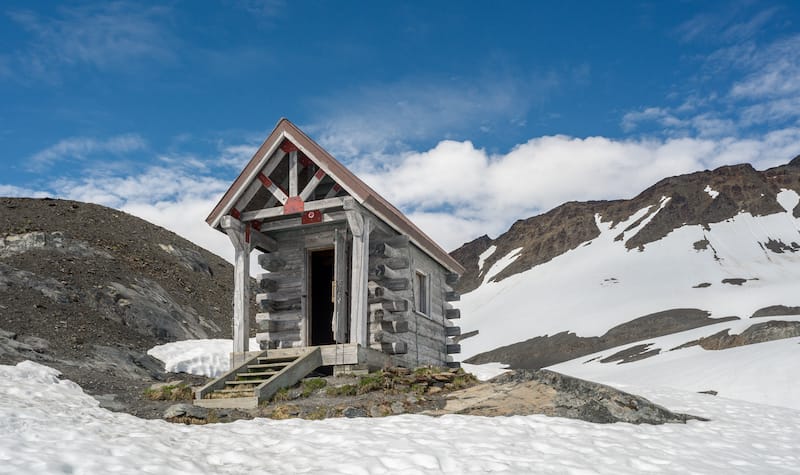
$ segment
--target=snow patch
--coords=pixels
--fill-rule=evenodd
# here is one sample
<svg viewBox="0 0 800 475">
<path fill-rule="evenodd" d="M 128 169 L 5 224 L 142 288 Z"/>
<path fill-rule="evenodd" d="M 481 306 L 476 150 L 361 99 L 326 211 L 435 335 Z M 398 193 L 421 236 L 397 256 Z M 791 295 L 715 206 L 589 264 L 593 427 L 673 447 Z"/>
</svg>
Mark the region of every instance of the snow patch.
<svg viewBox="0 0 800 475">
<path fill-rule="evenodd" d="M 487 381 L 495 377 L 510 371 L 507 364 L 493 362 L 484 364 L 476 365 L 465 363 L 461 363 L 461 367 L 467 372 L 473 374 L 479 381 Z"/>
<path fill-rule="evenodd" d="M 179 341 L 156 346 L 147 351 L 149 355 L 162 361 L 165 365 L 165 370 L 169 372 L 180 372 L 214 378 L 230 370 L 230 363 L 229 356 L 234 344 L 231 339 L 197 339 Z M 250 348 L 259 348 L 258 342 L 253 337 L 249 343 Z"/>
<path fill-rule="evenodd" d="M 710 185 L 707 185 L 704 189 L 703 191 L 707 193 L 712 199 L 715 199 L 719 194 L 719 192 L 712 189 Z"/>
<path fill-rule="evenodd" d="M 791 214 L 800 202 L 800 195 L 793 190 L 787 189 L 781 189 L 781 191 L 777 194 L 776 198 L 779 204 L 783 207 L 786 212 Z"/>
<path fill-rule="evenodd" d="M 488 248 L 478 256 L 478 267 L 479 271 L 482 270 L 486 260 L 487 259 L 495 252 L 497 248 L 495 245 L 492 245 Z"/>
<path fill-rule="evenodd" d="M 517 259 L 523 249 L 522 247 L 511 250 L 508 254 L 507 254 L 499 259 L 490 267 L 485 276 L 483 282 L 484 284 L 488 282 Z"/>
<path fill-rule="evenodd" d="M 754 324 L 771 320 L 790 321 L 800 321 L 800 317 L 783 317 L 746 319 L 719 323 L 691 330 L 620 346 L 549 367 L 553 371 L 614 386 L 634 384 L 641 387 L 658 388 L 664 387 L 695 392 L 714 389 L 722 397 L 791 408 L 800 410 L 800 379 L 795 376 L 800 373 L 800 337 L 791 338 L 719 350 L 706 350 L 699 346 L 673 349 L 688 342 L 712 335 L 727 329 L 731 335 L 739 334 Z M 602 363 L 600 360 L 627 348 L 645 343 L 662 351 L 658 354 L 641 360 L 625 363 Z"/>
</svg>

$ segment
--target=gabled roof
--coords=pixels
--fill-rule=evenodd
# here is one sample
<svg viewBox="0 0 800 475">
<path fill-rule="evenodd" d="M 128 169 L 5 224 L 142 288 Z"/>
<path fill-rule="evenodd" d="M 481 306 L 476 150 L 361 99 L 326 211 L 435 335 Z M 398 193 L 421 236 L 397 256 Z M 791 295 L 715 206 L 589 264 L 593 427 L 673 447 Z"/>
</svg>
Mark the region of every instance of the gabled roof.
<svg viewBox="0 0 800 475">
<path fill-rule="evenodd" d="M 290 121 L 283 118 L 259 148 L 240 174 L 207 218 L 207 223 L 218 230 L 220 219 L 231 211 L 237 200 L 256 178 L 266 159 L 265 155 L 270 154 L 286 139 L 292 142 L 322 168 L 359 203 L 401 234 L 407 235 L 414 244 L 436 261 L 452 272 L 463 274 L 464 268 L 435 242 L 422 231 L 401 212 L 356 176 Z"/>
</svg>

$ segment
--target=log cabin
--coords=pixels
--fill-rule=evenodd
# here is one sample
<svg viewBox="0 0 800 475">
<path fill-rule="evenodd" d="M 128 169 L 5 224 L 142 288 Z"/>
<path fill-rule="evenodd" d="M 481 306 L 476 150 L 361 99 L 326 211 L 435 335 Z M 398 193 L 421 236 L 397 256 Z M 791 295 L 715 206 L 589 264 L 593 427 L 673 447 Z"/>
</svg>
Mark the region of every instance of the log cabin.
<svg viewBox="0 0 800 475">
<path fill-rule="evenodd" d="M 404 215 L 287 119 L 281 119 L 206 219 L 209 226 L 227 235 L 234 248 L 233 345 L 230 371 L 197 392 L 195 403 L 210 407 L 251 407 L 319 367 L 331 367 L 334 372 L 366 371 L 388 365 L 411 367 L 426 365 L 459 367 L 453 356 L 461 351 L 455 340 L 461 329 L 452 323 L 461 313 L 449 303 L 459 299 L 452 287 L 465 269 Z M 264 272 L 256 278 L 255 337 L 259 348 L 249 348 L 251 291 L 250 260 L 255 258 Z"/>
</svg>

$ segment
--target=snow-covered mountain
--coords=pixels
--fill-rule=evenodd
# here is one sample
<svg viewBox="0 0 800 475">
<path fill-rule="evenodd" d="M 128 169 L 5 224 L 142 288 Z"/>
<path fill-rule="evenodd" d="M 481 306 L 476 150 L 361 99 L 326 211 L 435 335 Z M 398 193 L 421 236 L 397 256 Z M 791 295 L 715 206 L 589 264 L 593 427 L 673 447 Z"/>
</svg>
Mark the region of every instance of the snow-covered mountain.
<svg viewBox="0 0 800 475">
<path fill-rule="evenodd" d="M 664 179 L 631 200 L 568 203 L 542 215 L 516 222 L 508 231 L 494 240 L 484 236 L 452 252 L 469 270 L 462 280 L 461 325 L 464 332 L 476 329 L 481 333 L 461 341 L 463 356 L 476 363 L 499 361 L 518 367 L 543 367 L 595 353 L 595 366 L 629 368 L 680 346 L 711 335 L 702 345 L 694 344 L 692 351 L 714 351 L 781 338 L 800 337 L 800 321 L 782 315 L 800 315 L 800 156 L 786 165 L 759 172 L 746 164 Z M 556 368 L 588 379 L 615 381 L 611 370 L 578 371 L 585 366 L 573 364 Z M 688 332 L 659 345 L 653 343 L 655 337 Z M 624 350 L 628 352 L 604 364 L 603 359 Z M 794 344 L 795 355 L 800 357 L 800 345 Z M 733 337 L 750 329 L 745 336 Z"/>
</svg>

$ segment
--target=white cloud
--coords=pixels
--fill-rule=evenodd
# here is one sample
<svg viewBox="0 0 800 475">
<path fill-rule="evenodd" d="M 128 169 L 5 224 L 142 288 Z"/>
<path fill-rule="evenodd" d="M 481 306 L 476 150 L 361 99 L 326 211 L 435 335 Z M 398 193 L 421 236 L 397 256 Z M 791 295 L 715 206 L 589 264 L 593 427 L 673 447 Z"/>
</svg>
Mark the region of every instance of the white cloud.
<svg viewBox="0 0 800 475">
<path fill-rule="evenodd" d="M 83 159 L 90 155 L 100 153 L 123 154 L 146 148 L 146 142 L 138 134 L 125 134 L 112 137 L 104 140 L 86 137 L 75 137 L 61 140 L 55 144 L 44 149 L 30 156 L 33 167 L 41 167 L 63 159 Z"/>
<path fill-rule="evenodd" d="M 13 185 L 0 184 L 0 197 L 30 197 L 39 198 L 51 196 L 53 195 L 47 192 L 25 187 L 21 187 Z"/>
<path fill-rule="evenodd" d="M 735 83 L 731 89 L 730 95 L 736 98 L 755 99 L 775 97 L 784 97 L 788 95 L 794 95 L 800 92 L 800 35 L 795 35 L 775 42 L 764 48 L 755 50 L 749 57 L 740 58 L 739 61 L 752 71 L 742 80 Z"/>
<path fill-rule="evenodd" d="M 89 65 L 102 70 L 129 68 L 136 61 L 170 60 L 174 56 L 168 45 L 173 43 L 172 37 L 161 24 L 169 10 L 163 7 L 144 6 L 121 1 L 66 7 L 59 7 L 48 10 L 51 16 L 43 17 L 31 11 L 21 10 L 8 12 L 9 17 L 31 34 L 32 38 L 26 50 L 18 51 L 16 58 L 28 73 L 43 79 L 52 80 L 57 77 L 56 68 L 65 65 Z"/>
<path fill-rule="evenodd" d="M 220 151 L 220 155 L 218 162 L 223 165 L 232 167 L 235 169 L 240 170 L 244 168 L 247 163 L 253 156 L 258 149 L 260 145 L 242 144 L 237 145 L 231 145 L 223 146 Z"/>
<path fill-rule="evenodd" d="M 393 203 L 405 211 L 419 226 L 448 250 L 484 233 L 495 236 L 506 230 L 513 221 L 546 211 L 567 201 L 630 198 L 664 177 L 730 164 L 749 163 L 760 169 L 785 163 L 800 150 L 800 127 L 771 132 L 756 139 L 725 138 L 721 139 L 683 138 L 615 140 L 603 137 L 576 138 L 565 136 L 550 136 L 534 138 L 504 154 L 492 155 L 468 142 L 443 141 L 429 151 L 406 154 L 380 170 L 356 170 L 357 174 Z"/>
<path fill-rule="evenodd" d="M 505 76 L 496 72 L 493 76 L 472 78 L 468 80 L 458 78 L 436 79 L 410 78 L 387 84 L 376 84 L 337 94 L 334 100 L 317 101 L 314 105 L 324 119 L 303 128 L 318 138 L 320 143 L 335 156 L 345 160 L 356 159 L 371 162 L 408 149 L 408 144 L 416 140 L 449 137 L 477 127 L 489 131 L 496 126 L 517 126 L 522 123 L 529 108 L 537 101 L 542 101 L 559 83 L 554 72 L 531 77 Z"/>
</svg>

